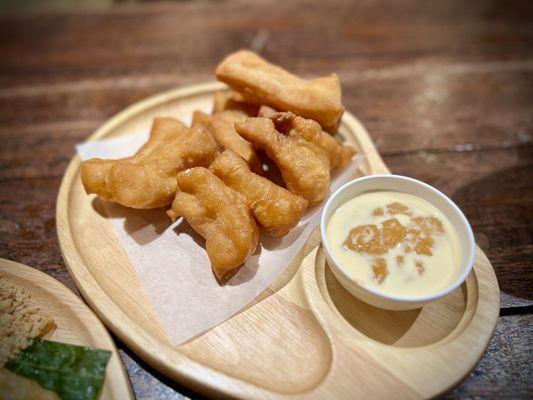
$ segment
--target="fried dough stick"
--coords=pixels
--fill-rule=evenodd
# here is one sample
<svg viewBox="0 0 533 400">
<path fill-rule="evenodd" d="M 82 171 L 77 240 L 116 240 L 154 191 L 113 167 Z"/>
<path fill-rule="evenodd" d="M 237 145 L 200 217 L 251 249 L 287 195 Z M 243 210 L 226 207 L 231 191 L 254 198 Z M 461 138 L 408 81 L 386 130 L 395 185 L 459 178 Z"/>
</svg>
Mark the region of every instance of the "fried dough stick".
<svg viewBox="0 0 533 400">
<path fill-rule="evenodd" d="M 259 117 L 266 117 L 272 120 L 277 130 L 290 136 L 299 137 L 315 144 L 321 148 L 328 154 L 331 168 L 333 169 L 342 168 L 348 165 L 357 151 L 350 146 L 344 145 L 334 137 L 322 130 L 321 126 L 316 121 L 298 116 L 291 112 L 277 112 L 269 107 L 261 107 L 259 113 Z"/>
<path fill-rule="evenodd" d="M 312 206 L 323 200 L 327 194 L 330 180 L 330 168 L 328 156 L 320 147 L 303 139 L 284 135 L 276 130 L 272 120 L 265 118 L 250 118 L 244 122 L 235 124 L 236 131 L 247 140 L 259 148 L 265 150 L 268 157 L 272 159 L 279 168 L 284 181 L 292 193 L 304 197 Z"/>
<path fill-rule="evenodd" d="M 234 124 L 237 122 L 243 122 L 249 117 L 240 111 L 226 110 L 212 115 L 208 115 L 200 111 L 193 112 L 193 124 L 200 124 L 206 127 L 218 143 L 222 148 L 232 150 L 244 159 L 250 166 L 253 171 L 260 174 L 262 173 L 262 164 L 252 144 L 244 139 L 235 131 Z"/>
<path fill-rule="evenodd" d="M 229 110 L 235 111 L 239 111 L 245 114 L 249 117 L 256 117 L 259 111 L 260 106 L 240 101 L 236 98 L 236 94 L 234 92 L 226 91 L 219 91 L 214 94 L 213 111 L 214 114 L 224 111 Z"/>
<path fill-rule="evenodd" d="M 179 171 L 195 166 L 208 166 L 215 157 L 217 150 L 215 141 L 207 130 L 202 125 L 190 129 L 179 121 L 172 118 L 155 118 L 153 124 L 149 140 L 134 156 L 117 160 L 90 159 L 82 163 L 81 178 L 87 193 L 95 193 L 104 199 L 113 201 L 125 206 L 140 209 L 148 209 L 162 207 L 170 204 L 175 196 L 176 188 L 176 175 Z"/>
<path fill-rule="evenodd" d="M 276 237 L 284 236 L 300 221 L 309 203 L 303 197 L 295 195 L 286 189 L 275 184 L 269 180 L 250 171 L 248 164 L 239 156 L 231 150 L 226 150 L 214 160 L 209 169 L 227 185 L 244 196 L 259 226 L 271 236 Z"/>
<path fill-rule="evenodd" d="M 249 51 L 238 51 L 225 58 L 218 66 L 216 70 L 216 77 L 242 96 L 243 100 L 250 103 L 270 106 L 278 110 L 291 111 L 298 115 L 313 119 L 321 124 L 324 129 L 334 130 L 345 108 L 341 102 L 341 89 L 339 80 L 336 74 L 312 80 L 304 80 L 277 66 L 271 64 L 257 55 Z"/>
<path fill-rule="evenodd" d="M 256 249 L 258 242 L 258 229 L 244 197 L 234 190 L 226 186 L 222 181 L 206 168 L 198 167 L 177 173 L 177 181 L 178 189 L 171 209 L 166 213 L 174 220 L 182 215 L 193 229 L 206 239 L 206 249 L 215 275 L 221 280 L 228 272 L 243 264 Z"/>
</svg>

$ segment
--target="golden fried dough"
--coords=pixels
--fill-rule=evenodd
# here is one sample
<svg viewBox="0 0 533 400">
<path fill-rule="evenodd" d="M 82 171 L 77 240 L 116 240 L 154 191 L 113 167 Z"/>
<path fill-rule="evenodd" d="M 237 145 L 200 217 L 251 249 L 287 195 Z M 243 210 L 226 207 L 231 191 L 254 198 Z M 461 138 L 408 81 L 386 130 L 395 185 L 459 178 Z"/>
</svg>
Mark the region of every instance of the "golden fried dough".
<svg viewBox="0 0 533 400">
<path fill-rule="evenodd" d="M 291 111 L 298 115 L 313 119 L 320 123 L 324 128 L 336 125 L 345 109 L 341 102 L 341 91 L 339 79 L 336 74 L 308 81 L 300 78 L 279 67 L 269 63 L 257 55 L 249 51 L 238 51 L 225 58 L 215 71 L 217 79 L 225 83 L 231 88 L 240 94 L 245 101 L 260 105 L 268 105 L 283 111 Z"/>
<path fill-rule="evenodd" d="M 167 213 L 174 220 L 180 216 L 184 217 L 195 231 L 206 239 L 206 249 L 215 275 L 220 279 L 227 273 L 245 262 L 256 249 L 258 242 L 258 228 L 251 214 L 245 198 L 236 191 L 225 185 L 222 181 L 206 168 L 197 167 L 178 173 L 177 178 L 178 189 L 172 207 Z"/>
<path fill-rule="evenodd" d="M 342 168 L 349 164 L 353 156 L 356 152 L 354 148 L 342 144 L 327 132 L 323 131 L 321 127 L 316 121 L 298 116 L 291 112 L 277 112 L 269 107 L 261 107 L 259 114 L 260 117 L 268 117 L 273 121 L 277 130 L 288 135 L 302 138 L 317 145 L 321 148 L 328 154 L 330 163 L 332 169 Z"/>
<path fill-rule="evenodd" d="M 190 129 L 179 121 L 171 118 L 155 118 L 153 124 L 149 140 L 134 156 L 117 160 L 104 160 L 96 158 L 88 160 L 82 163 L 81 177 L 87 193 L 95 193 L 105 199 L 113 201 L 128 207 L 140 209 L 146 209 L 162 207 L 171 203 L 176 191 L 176 175 L 179 171 L 195 166 L 208 166 L 216 155 L 216 142 L 207 130 L 200 125 Z"/>
<path fill-rule="evenodd" d="M 300 220 L 307 207 L 308 203 L 303 197 L 296 195 L 265 178 L 251 172 L 247 162 L 231 150 L 226 150 L 214 160 L 209 169 L 227 185 L 241 194 L 245 197 L 252 212 L 260 227 L 273 237 L 281 237 L 286 235 Z"/>
<path fill-rule="evenodd" d="M 297 137 L 287 136 L 277 131 L 272 120 L 265 118 L 250 118 L 244 122 L 235 123 L 235 128 L 238 133 L 257 147 L 265 150 L 266 154 L 274 161 L 279 168 L 284 181 L 291 192 L 308 200 L 311 206 L 320 202 L 327 196 L 330 177 L 329 156 L 319 147 L 313 143 Z"/>
<path fill-rule="evenodd" d="M 259 109 L 259 105 L 243 102 L 236 99 L 236 95 L 234 92 L 226 91 L 219 91 L 214 94 L 213 113 L 217 113 L 222 111 L 229 110 L 240 111 L 244 113 L 248 116 L 253 117 L 257 116 Z"/>
<path fill-rule="evenodd" d="M 249 117 L 240 111 L 231 110 L 227 110 L 216 113 L 212 115 L 208 115 L 200 111 L 195 111 L 193 115 L 193 124 L 200 124 L 206 127 L 223 149 L 227 149 L 232 150 L 244 159 L 250 166 L 253 171 L 260 174 L 262 173 L 262 164 L 252 144 L 244 139 L 235 131 L 234 124 L 237 122 L 243 122 Z"/>
</svg>

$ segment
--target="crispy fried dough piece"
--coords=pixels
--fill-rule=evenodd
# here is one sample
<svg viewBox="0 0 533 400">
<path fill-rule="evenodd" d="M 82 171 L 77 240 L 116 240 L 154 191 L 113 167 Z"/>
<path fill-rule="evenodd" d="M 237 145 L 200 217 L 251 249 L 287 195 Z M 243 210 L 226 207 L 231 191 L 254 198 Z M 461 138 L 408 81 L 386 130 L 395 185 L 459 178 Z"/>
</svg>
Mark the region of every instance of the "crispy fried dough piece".
<svg viewBox="0 0 533 400">
<path fill-rule="evenodd" d="M 207 130 L 200 125 L 190 129 L 177 120 L 170 118 L 155 118 L 149 140 L 134 156 L 117 160 L 104 160 L 96 158 L 82 162 L 82 181 L 88 193 L 95 193 L 101 197 L 116 202 L 125 206 L 140 209 L 146 209 L 162 207 L 171 203 L 176 191 L 176 175 L 179 171 L 195 166 L 208 166 L 216 155 L 216 142 Z"/>
<path fill-rule="evenodd" d="M 329 126 L 325 126 L 323 127 L 324 131 L 332 135 L 335 135 L 338 131 L 341 121 L 341 119 L 340 119 L 334 124 Z"/>
<path fill-rule="evenodd" d="M 277 130 L 288 135 L 302 138 L 317 145 L 321 148 L 328 154 L 330 163 L 332 169 L 342 168 L 349 164 L 353 155 L 357 152 L 352 147 L 342 144 L 327 132 L 323 131 L 321 127 L 316 121 L 298 116 L 291 112 L 277 112 L 269 107 L 261 107 L 259 113 L 259 117 L 266 117 L 272 120 Z"/>
<path fill-rule="evenodd" d="M 243 102 L 245 101 L 240 101 L 236 98 L 236 94 L 234 92 L 226 91 L 219 91 L 214 94 L 213 114 L 227 110 L 240 111 L 244 113 L 249 117 L 253 117 L 257 116 L 259 109 L 259 105 Z"/>
<path fill-rule="evenodd" d="M 241 111 L 227 110 L 212 115 L 208 115 L 200 111 L 193 112 L 193 124 L 200 124 L 205 126 L 222 148 L 232 150 L 244 159 L 250 166 L 253 171 L 260 174 L 262 173 L 262 164 L 252 144 L 244 139 L 235 131 L 234 124 L 237 122 L 243 122 L 249 117 Z"/>
<path fill-rule="evenodd" d="M 328 155 L 319 147 L 313 143 L 297 137 L 287 136 L 277 131 L 272 121 L 267 118 L 250 118 L 244 122 L 234 124 L 239 134 L 259 148 L 264 149 L 266 153 L 276 164 L 280 170 L 284 181 L 291 192 L 308 200 L 311 206 L 322 201 L 327 194 L 330 178 L 329 172 L 330 168 Z"/>
<path fill-rule="evenodd" d="M 256 249 L 258 242 L 258 228 L 251 214 L 245 198 L 236 191 L 228 187 L 208 169 L 201 167 L 197 167 L 178 173 L 177 178 L 178 190 L 171 209 L 166 213 L 174 220 L 181 216 L 185 218 L 194 230 L 206 239 L 206 249 L 215 275 L 220 279 L 230 271 L 243 264 Z"/>
<path fill-rule="evenodd" d="M 267 179 L 251 172 L 247 163 L 233 151 L 226 150 L 214 160 L 209 169 L 227 185 L 241 194 L 245 197 L 252 212 L 260 227 L 273 237 L 281 237 L 286 235 L 293 227 L 297 225 L 306 209 L 308 204 L 307 200 L 290 192 Z"/>
<path fill-rule="evenodd" d="M 230 55 L 219 64 L 216 70 L 216 78 L 225 83 L 231 88 L 240 94 L 245 101 L 260 105 L 268 105 L 283 111 L 291 111 L 299 115 L 316 120 L 324 127 L 331 127 L 336 125 L 345 109 L 341 102 L 341 91 L 339 79 L 336 74 L 308 81 L 300 78 L 277 66 L 271 64 L 257 55 L 249 51 L 239 51 Z"/>
</svg>

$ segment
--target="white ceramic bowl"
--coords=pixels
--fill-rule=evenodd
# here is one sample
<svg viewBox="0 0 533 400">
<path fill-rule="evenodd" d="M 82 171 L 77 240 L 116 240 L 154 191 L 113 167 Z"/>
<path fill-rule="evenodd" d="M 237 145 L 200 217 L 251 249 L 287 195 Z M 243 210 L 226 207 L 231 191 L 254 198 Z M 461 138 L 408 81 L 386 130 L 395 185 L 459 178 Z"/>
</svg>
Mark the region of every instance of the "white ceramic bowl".
<svg viewBox="0 0 533 400">
<path fill-rule="evenodd" d="M 403 310 L 419 308 L 430 302 L 440 298 L 450 293 L 462 284 L 472 269 L 475 255 L 475 239 L 471 228 L 466 218 L 459 208 L 446 196 L 442 192 L 423 182 L 404 176 L 386 174 L 388 175 L 374 175 L 360 178 L 350 181 L 337 190 L 327 201 L 323 210 L 321 218 L 321 232 L 323 246 L 327 260 L 332 271 L 344 288 L 363 301 L 376 307 L 392 310 Z M 375 190 L 386 190 L 407 193 L 417 196 L 429 202 L 437 208 L 447 217 L 457 233 L 459 240 L 461 252 L 460 266 L 456 277 L 450 285 L 444 289 L 430 295 L 413 297 L 405 296 L 400 297 L 387 294 L 371 288 L 358 285 L 347 273 L 344 268 L 334 255 L 327 240 L 326 229 L 330 218 L 335 211 L 343 204 L 361 193 Z"/>
</svg>

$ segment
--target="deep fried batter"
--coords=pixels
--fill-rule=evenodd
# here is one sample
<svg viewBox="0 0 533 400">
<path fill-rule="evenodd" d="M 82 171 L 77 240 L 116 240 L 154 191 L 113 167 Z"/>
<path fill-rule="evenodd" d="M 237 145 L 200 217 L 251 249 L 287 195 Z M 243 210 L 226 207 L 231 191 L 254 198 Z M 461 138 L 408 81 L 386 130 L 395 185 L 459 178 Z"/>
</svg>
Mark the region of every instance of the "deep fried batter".
<svg viewBox="0 0 533 400">
<path fill-rule="evenodd" d="M 250 117 L 256 117 L 259 111 L 259 106 L 257 105 L 240 101 L 236 98 L 236 94 L 234 92 L 226 91 L 219 91 L 214 94 L 213 113 L 216 113 L 227 110 L 241 111 Z"/>
<path fill-rule="evenodd" d="M 330 163 L 332 169 L 342 168 L 349 164 L 353 156 L 357 152 L 352 147 L 342 144 L 327 132 L 323 131 L 321 127 L 316 121 L 298 116 L 291 112 L 277 112 L 269 107 L 261 107 L 259 113 L 259 117 L 268 117 L 273 121 L 277 130 L 288 135 L 302 138 L 310 142 L 314 143 L 321 148 L 328 154 Z"/>
<path fill-rule="evenodd" d="M 265 118 L 250 118 L 244 122 L 235 124 L 236 132 L 259 148 L 264 149 L 266 153 L 276 164 L 280 170 L 284 181 L 291 192 L 308 200 L 311 206 L 322 201 L 327 194 L 330 178 L 329 156 L 319 147 L 313 143 L 300 138 L 282 134 L 276 130 L 272 120 Z"/>
<path fill-rule="evenodd" d="M 262 164 L 252 144 L 244 139 L 235 131 L 234 124 L 237 122 L 243 122 L 249 117 L 241 111 L 227 110 L 212 115 L 208 115 L 200 111 L 193 112 L 193 124 L 200 124 L 206 127 L 222 148 L 232 150 L 247 161 L 254 172 L 262 174 Z"/>
<path fill-rule="evenodd" d="M 344 110 L 341 100 L 341 89 L 339 80 L 336 74 L 308 81 L 300 78 L 277 66 L 271 64 L 257 55 L 249 51 L 238 51 L 225 58 L 216 70 L 216 78 L 225 83 L 241 95 L 244 100 L 254 104 L 271 106 L 278 110 L 291 111 L 298 115 L 313 119 L 320 123 L 325 128 L 331 128 L 336 126 Z"/>
<path fill-rule="evenodd" d="M 231 150 L 226 150 L 214 160 L 209 169 L 228 186 L 242 194 L 247 200 L 249 206 L 260 227 L 273 237 L 281 237 L 287 234 L 300 220 L 307 207 L 308 202 L 302 197 L 296 195 L 265 178 L 251 172 L 249 166 L 244 160 Z"/>
<path fill-rule="evenodd" d="M 178 190 L 171 209 L 167 213 L 174 220 L 181 216 L 185 218 L 194 230 L 206 239 L 206 249 L 215 275 L 220 279 L 227 273 L 245 262 L 256 249 L 258 242 L 258 230 L 255 222 L 251 215 L 246 199 L 236 191 L 225 185 L 222 181 L 206 168 L 197 167 L 178 173 L 177 178 Z"/>
<path fill-rule="evenodd" d="M 202 125 L 190 129 L 179 121 L 172 118 L 155 118 L 153 124 L 149 140 L 134 156 L 117 160 L 104 160 L 96 158 L 82 162 L 81 178 L 87 192 L 96 194 L 105 199 L 114 201 L 125 206 L 140 209 L 146 209 L 162 207 L 171 203 L 176 191 L 176 174 L 181 170 L 195 166 L 208 166 L 216 155 L 216 142 L 207 130 Z"/>
</svg>

